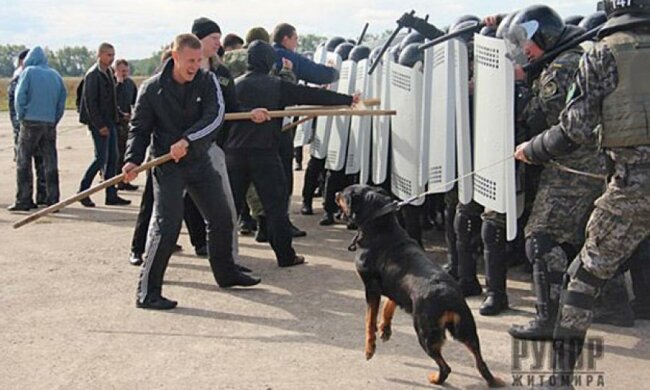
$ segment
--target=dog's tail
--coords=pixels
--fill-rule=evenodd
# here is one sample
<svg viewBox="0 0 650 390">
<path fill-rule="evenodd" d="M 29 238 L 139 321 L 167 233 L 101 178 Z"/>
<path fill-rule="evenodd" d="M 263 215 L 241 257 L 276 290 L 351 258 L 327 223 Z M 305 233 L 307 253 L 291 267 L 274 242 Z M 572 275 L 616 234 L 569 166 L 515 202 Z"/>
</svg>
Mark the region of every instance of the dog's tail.
<svg viewBox="0 0 650 390">
<path fill-rule="evenodd" d="M 455 339 L 463 343 L 470 351 L 473 354 L 477 368 L 481 375 L 487 382 L 490 387 L 501 387 L 505 386 L 505 382 L 501 379 L 494 376 L 487 366 L 481 354 L 480 344 L 477 332 L 475 320 L 468 306 L 464 303 L 461 308 L 457 313 L 456 321 L 450 321 L 446 322 L 446 328 Z"/>
</svg>

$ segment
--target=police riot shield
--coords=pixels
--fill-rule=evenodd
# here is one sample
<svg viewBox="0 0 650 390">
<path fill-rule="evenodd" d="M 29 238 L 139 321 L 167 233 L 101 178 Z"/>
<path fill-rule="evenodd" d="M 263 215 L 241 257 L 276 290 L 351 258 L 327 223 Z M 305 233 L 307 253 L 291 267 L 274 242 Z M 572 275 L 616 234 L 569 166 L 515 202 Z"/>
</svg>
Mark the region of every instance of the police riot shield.
<svg viewBox="0 0 650 390">
<path fill-rule="evenodd" d="M 455 178 L 455 160 L 456 156 L 455 135 L 455 81 L 453 41 L 446 41 L 425 51 L 424 71 L 425 83 L 422 116 L 422 149 L 423 163 L 420 168 L 421 183 L 428 183 L 430 193 L 446 193 L 454 187 L 452 182 Z"/>
<path fill-rule="evenodd" d="M 294 143 L 294 147 L 301 147 L 306 145 L 310 143 L 313 133 L 314 120 L 309 120 L 297 126 L 295 130 Z M 301 81 L 300 84 L 306 84 Z"/>
<path fill-rule="evenodd" d="M 506 215 L 507 229 L 507 240 L 513 240 L 517 234 L 517 210 L 514 153 L 514 70 L 512 62 L 508 59 L 506 43 L 502 40 L 479 35 L 475 35 L 475 97 L 474 188 L 473 196 L 476 201 L 487 208 Z"/>
<path fill-rule="evenodd" d="M 471 202 L 473 194 L 473 180 L 470 174 L 473 168 L 471 147 L 472 129 L 470 119 L 469 76 L 468 49 L 466 43 L 457 38 L 454 42 L 455 89 L 456 107 L 455 113 L 456 115 L 456 168 L 459 179 L 458 184 L 458 195 L 460 203 L 467 204 Z"/>
<path fill-rule="evenodd" d="M 391 116 L 373 117 L 372 126 L 372 182 L 377 185 L 384 183 L 387 177 L 388 169 L 388 159 L 390 132 Z M 394 109 L 391 105 L 391 89 L 389 79 L 391 66 L 397 65 L 391 61 L 388 51 L 383 58 L 383 63 L 378 66 L 373 74 L 375 78 L 375 83 L 379 85 L 377 89 L 381 98 L 380 109 Z"/>
<path fill-rule="evenodd" d="M 330 133 L 333 121 L 333 117 L 322 117 L 316 121 L 316 126 L 311 144 L 310 152 L 313 157 L 320 159 L 325 159 L 327 155 Z M 325 52 L 324 54 L 320 54 L 320 63 L 333 67 L 340 71 L 342 60 L 338 54 L 330 52 Z M 334 82 L 328 86 L 328 90 L 336 91 L 338 87 L 338 82 Z"/>
<path fill-rule="evenodd" d="M 391 190 L 394 195 L 403 200 L 424 193 L 424 186 L 420 178 L 422 132 L 421 125 L 423 79 L 422 70 L 393 63 L 390 67 L 389 79 L 390 83 L 390 96 L 391 108 L 397 111 L 391 122 Z M 411 204 L 420 206 L 424 201 L 424 196 Z"/>
<path fill-rule="evenodd" d="M 368 182 L 369 168 L 371 117 L 367 116 L 356 116 L 351 118 L 351 123 L 346 164 L 346 174 L 355 174 L 360 173 L 359 183 L 364 184 Z M 371 87 L 370 78 L 368 75 L 369 61 L 367 58 L 357 63 L 355 86 L 355 90 L 360 92 L 363 99 L 372 98 L 374 93 Z"/>
<path fill-rule="evenodd" d="M 336 171 L 340 171 L 345 167 L 349 134 L 350 130 L 351 116 L 338 116 L 331 119 L 333 120 L 327 151 L 326 169 Z M 355 89 L 356 71 L 357 63 L 351 60 L 347 60 L 342 63 L 340 71 L 340 77 L 338 81 L 338 85 L 337 92 L 345 94 L 353 94 Z"/>
</svg>

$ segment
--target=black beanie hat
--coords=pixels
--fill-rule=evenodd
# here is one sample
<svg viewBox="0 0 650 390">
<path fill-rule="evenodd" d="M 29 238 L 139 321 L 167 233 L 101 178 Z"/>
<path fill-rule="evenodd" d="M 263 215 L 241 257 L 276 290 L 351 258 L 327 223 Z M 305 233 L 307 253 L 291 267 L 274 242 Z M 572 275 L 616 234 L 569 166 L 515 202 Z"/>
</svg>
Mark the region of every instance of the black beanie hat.
<svg viewBox="0 0 650 390">
<path fill-rule="evenodd" d="M 195 19 L 192 26 L 192 33 L 200 39 L 202 39 L 207 36 L 213 33 L 217 33 L 221 34 L 221 30 L 217 23 L 205 17 L 200 17 L 202 18 Z"/>
</svg>

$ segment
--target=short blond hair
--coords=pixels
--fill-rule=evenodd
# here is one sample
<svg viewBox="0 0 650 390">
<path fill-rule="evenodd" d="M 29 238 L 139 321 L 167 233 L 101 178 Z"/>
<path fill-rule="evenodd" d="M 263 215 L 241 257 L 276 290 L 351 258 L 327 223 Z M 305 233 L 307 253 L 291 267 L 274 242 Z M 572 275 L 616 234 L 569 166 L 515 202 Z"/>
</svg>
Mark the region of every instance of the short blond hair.
<svg viewBox="0 0 650 390">
<path fill-rule="evenodd" d="M 201 49 L 202 47 L 201 42 L 196 35 L 188 33 L 184 33 L 177 36 L 174 40 L 172 47 L 172 51 L 178 51 L 186 47 L 193 49 Z"/>
</svg>

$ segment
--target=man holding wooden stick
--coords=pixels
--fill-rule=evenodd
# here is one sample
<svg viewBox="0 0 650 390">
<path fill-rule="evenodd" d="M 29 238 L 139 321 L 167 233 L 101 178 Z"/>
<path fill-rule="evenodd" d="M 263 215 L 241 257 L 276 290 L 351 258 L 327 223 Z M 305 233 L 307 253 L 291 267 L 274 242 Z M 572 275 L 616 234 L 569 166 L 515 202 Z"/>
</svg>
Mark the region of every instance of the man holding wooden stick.
<svg viewBox="0 0 650 390">
<path fill-rule="evenodd" d="M 154 210 L 145 252 L 145 262 L 140 275 L 136 304 L 138 308 L 164 310 L 174 308 L 177 303 L 161 296 L 163 277 L 179 233 L 183 214 L 183 193 L 186 188 L 207 222 L 209 261 L 216 281 L 220 287 L 251 286 L 259 283 L 260 279 L 243 273 L 237 269 L 232 256 L 232 234 L 233 224 L 221 181 L 222 179 L 211 162 L 208 151 L 213 146 L 214 132 L 222 125 L 224 117 L 224 102 L 219 84 L 214 75 L 201 69 L 202 47 L 197 37 L 191 34 L 181 34 L 175 38 L 171 58 L 164 66 L 161 72 L 144 83 L 140 91 L 133 116 L 123 171 L 127 182 L 132 181 L 137 175 L 133 172 L 144 159 L 145 151 L 153 132 L 151 152 L 157 157 L 169 151 L 175 163 L 162 164 L 153 169 L 154 201 Z"/>
</svg>

